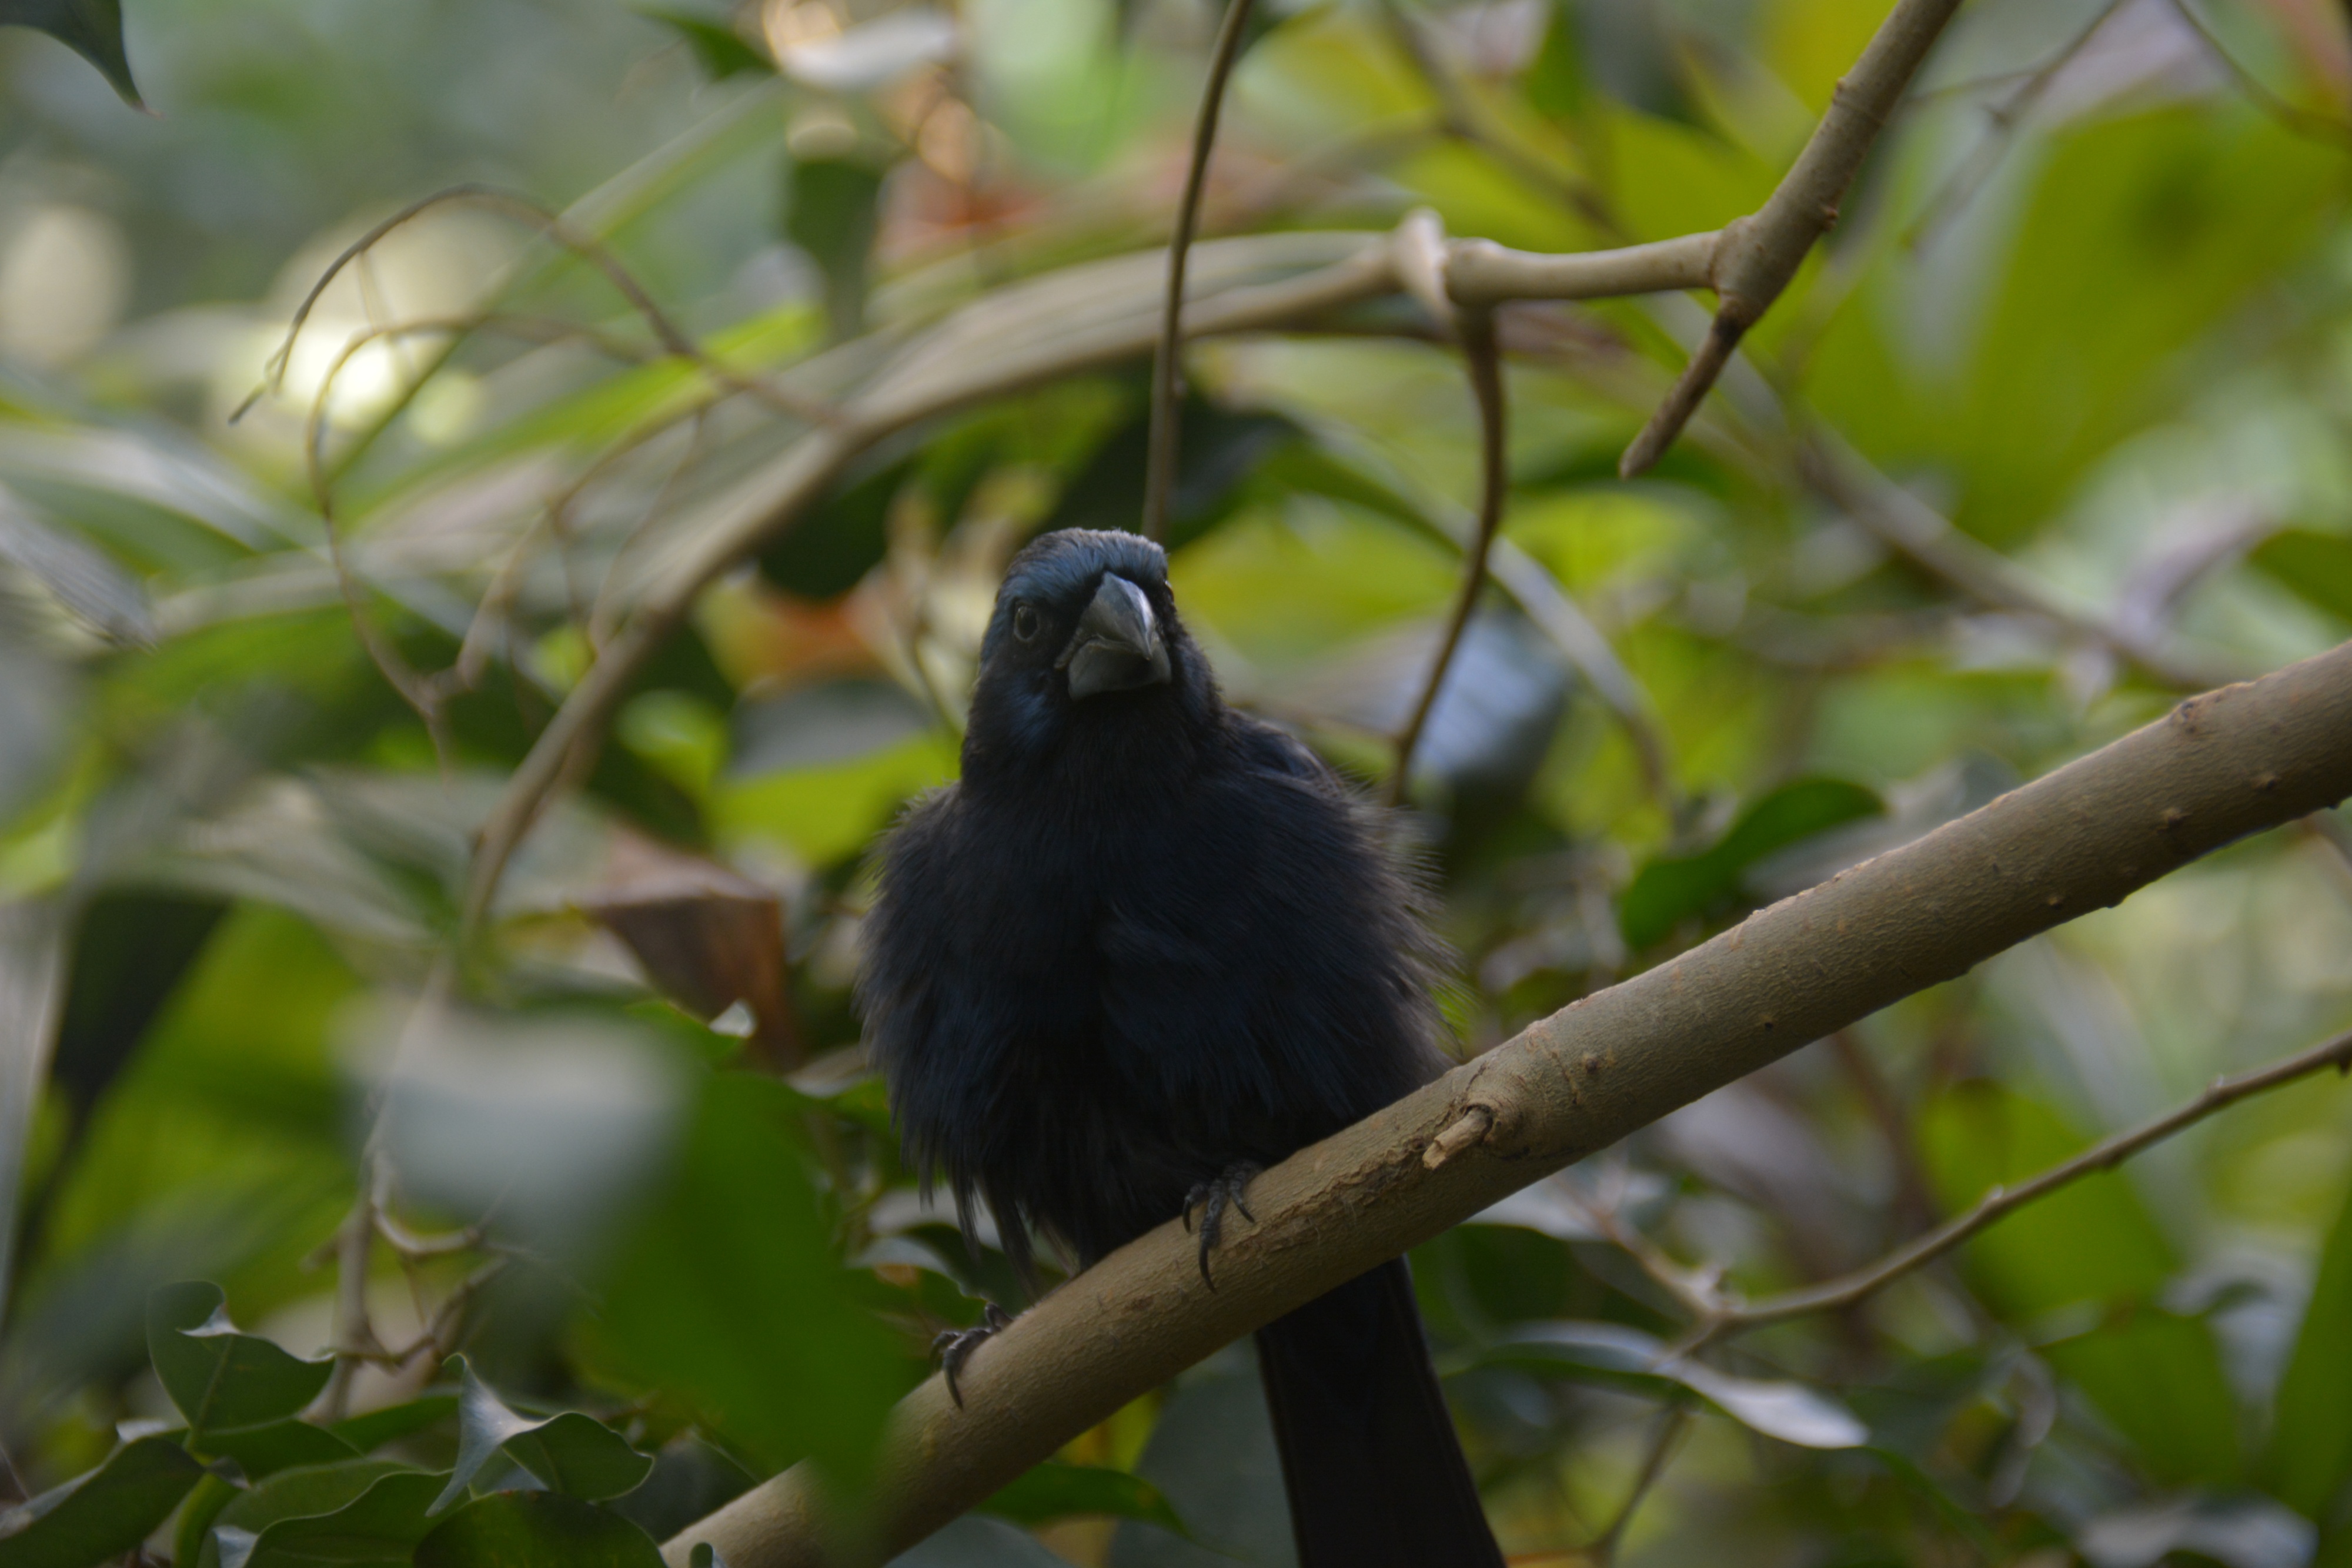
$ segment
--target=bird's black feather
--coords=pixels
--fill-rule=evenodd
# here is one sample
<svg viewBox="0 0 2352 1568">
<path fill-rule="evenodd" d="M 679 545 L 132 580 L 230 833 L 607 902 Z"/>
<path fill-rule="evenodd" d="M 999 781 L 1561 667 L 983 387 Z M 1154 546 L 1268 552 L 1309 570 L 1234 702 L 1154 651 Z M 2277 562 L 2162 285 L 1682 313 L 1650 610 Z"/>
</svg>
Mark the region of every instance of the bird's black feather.
<svg viewBox="0 0 2352 1568">
<path fill-rule="evenodd" d="M 959 780 L 913 806 L 883 850 L 878 898 L 866 927 L 858 1000 L 908 1154 L 925 1179 L 944 1181 L 965 1208 L 982 1198 L 1024 1269 L 1029 1228 L 1054 1237 L 1086 1264 L 1180 1212 L 1191 1189 L 1241 1164 L 1268 1165 L 1397 1099 L 1444 1068 L 1431 993 L 1434 953 L 1411 883 L 1383 850 L 1378 822 L 1304 746 L 1223 704 L 1207 663 L 1178 618 L 1160 548 L 1132 535 L 1068 530 L 1042 537 L 1012 562 L 985 638 Z M 1390 1460 L 1366 1467 L 1359 1509 L 1394 1510 L 1399 1470 L 1423 1474 L 1445 1497 L 1447 1563 L 1498 1563 L 1428 1364 L 1410 1297 L 1375 1273 L 1262 1334 L 1306 1564 L 1433 1562 L 1336 1552 L 1361 1526 L 1312 1517 L 1344 1502 L 1319 1455 L 1365 1451 L 1366 1437 L 1323 1430 L 1364 1414 L 1330 1396 L 1354 1358 Z M 1149 667 L 1139 650 L 1118 670 L 1131 684 L 1074 699 L 1072 658 L 1111 575 L 1139 590 L 1163 664 Z"/>
</svg>

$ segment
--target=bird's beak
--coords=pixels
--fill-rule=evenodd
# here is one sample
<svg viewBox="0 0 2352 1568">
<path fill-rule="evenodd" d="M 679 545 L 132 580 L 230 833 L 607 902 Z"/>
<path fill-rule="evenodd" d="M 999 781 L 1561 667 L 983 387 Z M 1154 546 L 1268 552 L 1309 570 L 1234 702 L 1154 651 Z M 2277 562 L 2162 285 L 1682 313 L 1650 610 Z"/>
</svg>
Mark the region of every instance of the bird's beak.
<svg viewBox="0 0 2352 1568">
<path fill-rule="evenodd" d="M 1073 699 L 1165 683 L 1171 678 L 1171 662 L 1149 601 L 1138 586 L 1116 574 L 1107 573 L 1056 664 L 1067 672 L 1069 693 Z"/>
</svg>

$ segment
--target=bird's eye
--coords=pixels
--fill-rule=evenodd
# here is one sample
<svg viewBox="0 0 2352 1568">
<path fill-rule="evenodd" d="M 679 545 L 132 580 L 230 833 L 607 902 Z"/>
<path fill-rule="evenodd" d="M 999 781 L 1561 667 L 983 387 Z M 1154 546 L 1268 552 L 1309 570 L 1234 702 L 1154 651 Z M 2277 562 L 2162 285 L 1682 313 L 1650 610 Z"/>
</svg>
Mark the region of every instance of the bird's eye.
<svg viewBox="0 0 2352 1568">
<path fill-rule="evenodd" d="M 1017 639 L 1024 643 L 1034 641 L 1044 629 L 1044 618 L 1034 607 L 1025 602 L 1014 607 L 1012 622 L 1013 631 Z"/>
</svg>

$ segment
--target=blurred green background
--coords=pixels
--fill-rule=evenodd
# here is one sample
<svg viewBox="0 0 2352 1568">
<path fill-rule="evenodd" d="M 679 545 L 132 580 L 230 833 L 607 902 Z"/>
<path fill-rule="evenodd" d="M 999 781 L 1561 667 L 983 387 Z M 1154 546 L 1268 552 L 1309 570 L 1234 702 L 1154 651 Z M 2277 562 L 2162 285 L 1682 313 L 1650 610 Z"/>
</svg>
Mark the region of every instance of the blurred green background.
<svg viewBox="0 0 2352 1568">
<path fill-rule="evenodd" d="M 1188 0 L 626 5 L 616 0 L 126 0 L 140 112 L 53 37 L 0 28 L 0 1190 L 12 1212 L 0 1355 L 1 1508 L 0 1563 L 317 1562 L 326 1535 L 381 1563 L 642 1562 L 659 1540 L 776 1468 L 812 1457 L 852 1486 L 889 1402 L 926 1373 L 929 1335 L 1021 1294 L 999 1251 L 966 1248 L 901 1170 L 849 1007 L 867 847 L 908 795 L 951 777 L 974 648 L 1004 559 L 1041 528 L 1129 524 L 1140 500 L 1144 367 L 1101 369 L 940 414 L 877 444 L 757 561 L 715 583 L 633 688 L 597 763 L 526 843 L 479 945 L 448 971 L 471 835 L 537 732 L 647 587 L 804 428 L 788 411 L 897 374 L 1022 281 L 1162 243 L 1215 16 Z M 1613 465 L 1705 321 L 1690 299 L 1510 307 L 1507 542 L 1419 753 L 1410 793 L 1459 967 L 1445 1001 L 1462 1054 L 2158 716 L 2185 690 L 2286 664 L 2352 635 L 2352 14 L 2331 0 L 1971 0 L 1874 153 L 1836 230 L 1657 472 L 1627 484 Z M 2327 1074 L 2252 1102 L 2018 1217 L 1863 1306 L 1733 1339 L 1671 1376 L 1649 1354 L 1686 1323 L 1628 1239 L 1753 1295 L 1834 1275 L 2098 1137 L 2352 1021 L 2352 821 L 2337 814 L 2240 845 L 1717 1093 L 1414 1255 L 1424 1309 L 1488 1508 L 1515 1563 L 2352 1565 L 2352 1089 Z M 1885 0 L 1338 0 L 1266 5 L 1234 82 L 1205 232 L 1270 236 L 1202 281 L 1295 273 L 1424 204 L 1454 234 L 1573 250 L 1714 227 L 1760 202 L 1888 7 Z M 1457 360 L 1393 301 L 1192 351 L 1171 571 L 1228 691 L 1375 789 L 1438 637 L 1476 488 L 1475 423 Z M 1275 1568 L 1290 1555 L 1262 1404 L 1239 1347 L 1127 1411 L 908 1563 Z M 1153 291 L 1156 267 L 1047 284 L 1050 312 Z M 416 200 L 460 184 L 341 267 L 279 353 L 298 306 L 337 255 Z M 330 1383 L 323 1350 L 383 1351 Z M 562 212 L 568 246 L 510 202 Z"/>
</svg>

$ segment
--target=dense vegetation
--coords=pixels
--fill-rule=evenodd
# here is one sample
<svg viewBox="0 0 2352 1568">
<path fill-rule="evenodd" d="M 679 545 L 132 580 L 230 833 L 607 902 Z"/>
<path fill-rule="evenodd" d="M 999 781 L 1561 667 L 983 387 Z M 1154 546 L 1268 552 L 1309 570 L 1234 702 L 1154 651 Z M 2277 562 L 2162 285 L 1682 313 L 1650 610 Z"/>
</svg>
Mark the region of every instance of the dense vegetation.
<svg viewBox="0 0 2352 1568">
<path fill-rule="evenodd" d="M 807 1 L 626 10 L 605 0 L 131 0 L 128 59 L 151 118 L 52 37 L 0 31 L 0 1183 L 11 1204 L 0 1386 L 1 1568 L 107 1562 L 630 1563 L 761 1476 L 814 1457 L 851 1488 L 893 1401 L 927 1374 L 929 1337 L 1021 1292 L 903 1174 L 849 1006 L 866 846 L 908 795 L 950 776 L 975 643 L 1003 560 L 1041 528 L 1130 526 L 1142 505 L 1146 366 L 1125 359 L 946 408 L 864 450 L 749 566 L 719 578 L 632 682 L 611 732 L 469 921 L 475 835 L 546 724 L 624 625 L 833 406 L 1155 300 L 1157 259 L 1024 282 L 1164 241 L 1213 17 L 1190 3 L 972 0 L 954 13 Z M 1509 506 L 1492 578 L 1417 747 L 1407 794 L 1459 966 L 1444 1000 L 1464 1054 L 2160 714 L 2177 696 L 2352 636 L 2352 30 L 2328 0 L 1973 0 L 1937 49 L 1819 253 L 1664 464 L 1629 482 L 1615 466 L 1706 320 L 1688 298 L 1506 308 Z M 1864 1301 L 1662 1357 L 1706 1301 L 1833 1278 L 2097 1139 L 2352 1022 L 2352 821 L 2334 813 L 2232 849 L 1727 1089 L 1415 1252 L 1418 1287 L 1492 1518 L 1516 1563 L 2352 1564 L 2352 1089 L 2302 1078 L 2031 1206 Z M 1343 0 L 1267 9 L 1239 66 L 1206 204 L 1203 289 L 1294 276 L 1425 205 L 1454 234 L 1563 252 L 1711 229 L 1763 201 L 1887 8 L 1885 0 Z M 1476 422 L 1456 351 L 1402 298 L 1192 349 L 1171 572 L 1229 691 L 1380 791 L 1457 589 L 1478 486 Z M 1289 1552 L 1262 1403 L 1238 1348 L 1135 1406 L 906 1561 L 929 1564 L 1278 1565 Z M 0 2 L 0 19 L 89 29 L 105 10 Z"/>
</svg>

